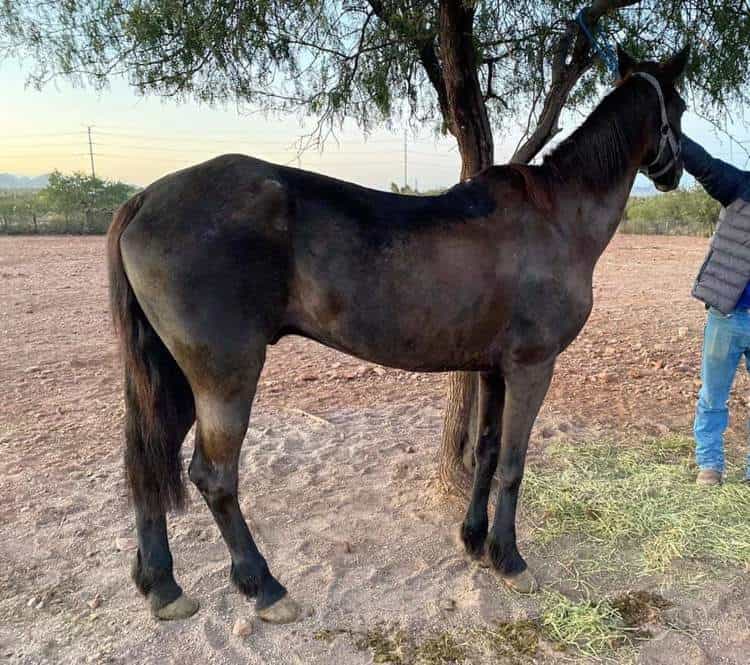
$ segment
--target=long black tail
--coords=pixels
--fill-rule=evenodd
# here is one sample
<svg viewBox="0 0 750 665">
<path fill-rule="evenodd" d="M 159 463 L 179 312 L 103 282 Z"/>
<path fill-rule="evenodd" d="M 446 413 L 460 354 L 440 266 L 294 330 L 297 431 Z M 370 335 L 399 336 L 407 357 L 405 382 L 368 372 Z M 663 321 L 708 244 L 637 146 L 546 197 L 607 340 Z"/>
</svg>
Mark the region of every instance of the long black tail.
<svg viewBox="0 0 750 665">
<path fill-rule="evenodd" d="M 125 434 L 126 438 L 125 465 L 132 498 L 138 509 L 148 516 L 155 517 L 173 508 L 181 508 L 184 503 L 184 489 L 179 452 L 183 440 L 194 419 L 194 398 L 186 378 L 142 311 L 125 272 L 120 249 L 120 236 L 143 204 L 143 194 L 138 194 L 121 206 L 114 216 L 107 237 L 110 307 L 124 365 L 126 412 Z"/>
</svg>

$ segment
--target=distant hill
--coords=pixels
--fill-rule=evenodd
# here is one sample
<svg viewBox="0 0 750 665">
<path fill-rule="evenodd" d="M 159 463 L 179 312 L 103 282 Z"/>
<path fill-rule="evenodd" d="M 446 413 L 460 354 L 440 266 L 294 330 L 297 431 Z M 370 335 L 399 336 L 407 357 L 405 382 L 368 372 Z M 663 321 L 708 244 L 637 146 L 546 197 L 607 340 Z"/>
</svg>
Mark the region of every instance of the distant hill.
<svg viewBox="0 0 750 665">
<path fill-rule="evenodd" d="M 0 173 L 0 189 L 41 189 L 47 186 L 48 182 L 48 174 L 32 177 L 22 176 L 6 173 Z"/>
</svg>

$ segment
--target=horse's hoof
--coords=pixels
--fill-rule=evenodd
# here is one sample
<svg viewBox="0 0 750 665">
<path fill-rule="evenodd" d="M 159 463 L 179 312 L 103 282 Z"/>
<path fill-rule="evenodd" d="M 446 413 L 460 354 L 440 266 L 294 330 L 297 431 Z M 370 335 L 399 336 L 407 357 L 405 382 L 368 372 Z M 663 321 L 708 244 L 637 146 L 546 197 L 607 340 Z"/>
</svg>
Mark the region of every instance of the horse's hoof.
<svg viewBox="0 0 750 665">
<path fill-rule="evenodd" d="M 279 600 L 272 605 L 257 611 L 258 617 L 262 620 L 271 623 L 279 623 L 277 624 L 291 623 L 297 620 L 301 613 L 301 608 L 287 593 Z"/>
<path fill-rule="evenodd" d="M 184 619 L 189 617 L 196 613 L 199 608 L 199 602 L 183 594 L 174 601 L 166 605 L 159 609 L 153 611 L 154 616 L 161 620 L 171 620 Z"/>
<path fill-rule="evenodd" d="M 535 592 L 539 589 L 539 585 L 531 572 L 527 569 L 517 575 L 511 576 L 501 576 L 504 584 L 511 590 L 521 594 L 530 594 Z"/>
</svg>

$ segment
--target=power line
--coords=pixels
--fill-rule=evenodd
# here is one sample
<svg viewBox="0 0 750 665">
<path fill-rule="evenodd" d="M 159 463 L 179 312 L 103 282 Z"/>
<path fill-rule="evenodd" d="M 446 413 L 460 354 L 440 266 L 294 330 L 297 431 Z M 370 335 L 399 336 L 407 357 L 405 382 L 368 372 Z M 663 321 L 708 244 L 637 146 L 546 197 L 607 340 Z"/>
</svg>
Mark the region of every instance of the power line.
<svg viewBox="0 0 750 665">
<path fill-rule="evenodd" d="M 111 166 L 115 160 L 152 165 L 159 162 L 170 168 L 183 167 L 221 154 L 221 144 L 231 144 L 235 152 L 250 150 L 259 158 L 279 163 L 295 163 L 300 169 L 299 140 L 257 140 L 242 133 L 230 139 L 228 134 L 197 137 L 190 135 L 183 138 L 173 135 L 152 136 L 146 133 L 105 131 L 98 125 L 87 125 L 81 131 L 36 133 L 8 137 L 17 141 L 0 150 L 0 160 L 4 157 L 14 160 L 23 157 L 38 162 L 42 160 L 77 162 L 87 156 L 92 179 L 96 177 L 96 159 L 102 159 Z M 455 151 L 446 151 L 433 140 L 410 138 L 405 130 L 402 138 L 355 141 L 329 141 L 319 150 L 312 147 L 304 152 L 307 167 L 324 174 L 344 166 L 359 171 L 364 167 L 384 168 L 397 163 L 398 152 L 403 152 L 403 171 L 404 185 L 408 186 L 409 160 L 420 170 L 426 167 L 437 170 L 456 172 Z M 48 137 L 62 140 L 25 143 L 26 139 L 42 139 Z M 82 153 L 80 139 L 84 135 L 86 139 L 86 151 Z"/>
<path fill-rule="evenodd" d="M 28 138 L 44 137 L 49 136 L 55 137 L 64 136 L 70 136 L 84 134 L 85 132 L 81 130 L 76 132 L 59 132 L 43 133 L 21 134 L 15 134 L 11 136 L 4 136 L 0 137 L 0 140 L 16 140 Z"/>
</svg>

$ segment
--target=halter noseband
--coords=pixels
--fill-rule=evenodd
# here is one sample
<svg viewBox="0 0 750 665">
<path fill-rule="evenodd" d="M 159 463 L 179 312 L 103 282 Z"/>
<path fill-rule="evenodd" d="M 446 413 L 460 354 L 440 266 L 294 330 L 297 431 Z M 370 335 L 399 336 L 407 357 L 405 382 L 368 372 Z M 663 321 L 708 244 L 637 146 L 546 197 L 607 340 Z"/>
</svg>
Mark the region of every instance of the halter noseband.
<svg viewBox="0 0 750 665">
<path fill-rule="evenodd" d="M 659 148 L 655 159 L 648 165 L 640 168 L 639 171 L 651 179 L 657 178 L 664 174 L 675 165 L 681 153 L 681 144 L 677 139 L 668 119 L 663 93 L 660 84 L 654 76 L 645 72 L 637 72 L 631 75 L 643 78 L 653 86 L 657 93 L 660 105 L 661 120 Z M 656 171 L 651 170 L 658 167 L 667 146 L 671 148 L 672 157 L 664 166 Z"/>
</svg>

